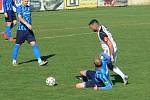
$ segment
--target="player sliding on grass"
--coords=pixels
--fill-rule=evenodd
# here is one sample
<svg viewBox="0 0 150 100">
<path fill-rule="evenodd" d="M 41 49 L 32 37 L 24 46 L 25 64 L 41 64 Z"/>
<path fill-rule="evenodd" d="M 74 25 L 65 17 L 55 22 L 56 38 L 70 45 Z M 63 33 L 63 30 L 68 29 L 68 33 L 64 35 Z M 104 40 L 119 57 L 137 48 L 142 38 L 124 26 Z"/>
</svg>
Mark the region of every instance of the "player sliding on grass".
<svg viewBox="0 0 150 100">
<path fill-rule="evenodd" d="M 13 62 L 12 62 L 15 67 L 17 64 L 17 60 L 16 62 L 18 52 L 21 45 L 21 44 L 25 42 L 25 40 L 27 40 L 29 44 L 30 43 L 31 44 L 34 54 L 36 58 L 37 59 L 40 66 L 45 65 L 49 62 L 45 61 L 42 61 L 40 55 L 40 53 L 38 49 L 38 46 L 37 46 L 34 34 L 32 30 L 31 19 L 31 9 L 29 5 L 28 7 L 28 0 L 22 0 L 22 5 L 19 6 L 17 11 L 19 12 L 17 12 L 18 16 L 18 26 L 16 39 L 16 43 L 14 47 L 13 54 Z"/>
<path fill-rule="evenodd" d="M 81 83 L 77 83 L 76 85 L 76 88 L 89 88 L 91 87 L 95 89 L 93 90 L 108 90 L 112 88 L 112 83 L 109 77 L 109 73 L 108 66 L 107 66 L 110 62 L 110 57 L 106 54 L 102 53 L 101 58 L 99 57 L 94 60 L 95 69 L 97 70 L 93 71 L 88 70 L 80 71 L 80 75 L 82 76 L 77 76 L 78 79 L 81 79 L 85 82 Z"/>
<path fill-rule="evenodd" d="M 113 38 L 112 35 L 105 26 L 101 25 L 100 24 L 96 19 L 94 19 L 90 21 L 89 25 L 90 29 L 94 31 L 95 32 L 97 32 L 98 37 L 101 44 L 102 48 L 104 51 L 104 53 L 106 53 L 111 57 L 111 61 L 112 63 L 109 68 L 122 77 L 123 81 L 125 85 L 128 83 L 128 76 L 123 73 L 115 64 L 117 55 L 117 47 L 116 43 Z"/>
<path fill-rule="evenodd" d="M 6 28 L 4 32 L 2 32 L 2 34 L 3 38 L 7 39 L 12 42 L 15 42 L 15 40 L 11 35 L 11 30 L 16 24 L 17 23 L 16 18 L 15 12 L 13 10 L 13 5 L 17 10 L 17 7 L 14 2 L 13 0 L 3 0 L 3 6 L 5 18 L 6 24 Z"/>
</svg>

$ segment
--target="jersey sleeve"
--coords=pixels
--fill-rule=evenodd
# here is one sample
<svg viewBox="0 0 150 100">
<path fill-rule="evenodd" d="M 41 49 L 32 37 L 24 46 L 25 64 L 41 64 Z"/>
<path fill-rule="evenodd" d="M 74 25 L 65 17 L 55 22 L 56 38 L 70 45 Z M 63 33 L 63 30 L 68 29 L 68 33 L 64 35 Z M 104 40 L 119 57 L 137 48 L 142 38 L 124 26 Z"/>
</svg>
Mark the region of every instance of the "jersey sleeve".
<svg viewBox="0 0 150 100">
<path fill-rule="evenodd" d="M 5 9 L 7 9 L 6 6 L 6 0 L 3 0 L 3 6 L 4 12 L 5 14 L 7 10 Z"/>
</svg>

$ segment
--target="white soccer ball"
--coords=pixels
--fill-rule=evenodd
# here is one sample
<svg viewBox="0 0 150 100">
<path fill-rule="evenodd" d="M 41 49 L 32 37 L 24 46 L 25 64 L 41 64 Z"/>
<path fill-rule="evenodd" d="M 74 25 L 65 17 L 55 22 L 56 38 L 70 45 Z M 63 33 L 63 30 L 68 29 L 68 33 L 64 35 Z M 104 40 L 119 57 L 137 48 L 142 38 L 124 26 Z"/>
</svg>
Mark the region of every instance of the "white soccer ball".
<svg viewBox="0 0 150 100">
<path fill-rule="evenodd" d="M 56 84 L 55 81 L 56 81 L 55 78 L 50 76 L 50 78 L 49 76 L 46 80 L 46 85 L 50 86 L 54 86 Z"/>
</svg>

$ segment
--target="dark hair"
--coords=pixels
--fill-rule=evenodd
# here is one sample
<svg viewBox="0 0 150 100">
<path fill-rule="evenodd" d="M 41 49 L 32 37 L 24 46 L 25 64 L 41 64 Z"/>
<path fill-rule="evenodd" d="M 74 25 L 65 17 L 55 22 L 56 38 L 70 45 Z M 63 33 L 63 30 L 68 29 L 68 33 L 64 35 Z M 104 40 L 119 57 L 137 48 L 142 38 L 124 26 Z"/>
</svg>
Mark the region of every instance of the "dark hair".
<svg viewBox="0 0 150 100">
<path fill-rule="evenodd" d="M 89 23 L 88 25 L 91 25 L 95 23 L 99 24 L 98 20 L 94 19 L 92 19 Z"/>
</svg>

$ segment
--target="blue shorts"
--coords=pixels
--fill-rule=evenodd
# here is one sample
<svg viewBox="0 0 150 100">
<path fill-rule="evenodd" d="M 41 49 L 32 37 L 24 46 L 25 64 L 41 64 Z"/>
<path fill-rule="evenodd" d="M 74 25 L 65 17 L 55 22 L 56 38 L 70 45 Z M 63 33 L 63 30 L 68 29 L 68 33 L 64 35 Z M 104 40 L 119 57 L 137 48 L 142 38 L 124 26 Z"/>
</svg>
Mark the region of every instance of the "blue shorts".
<svg viewBox="0 0 150 100">
<path fill-rule="evenodd" d="M 10 10 L 6 11 L 6 12 L 8 16 L 7 19 L 5 16 L 5 21 L 7 22 L 11 22 L 15 20 L 16 20 L 16 16 L 14 11 L 13 10 Z"/>
<path fill-rule="evenodd" d="M 21 44 L 25 42 L 25 40 L 29 43 L 33 41 L 36 41 L 33 31 L 29 30 L 17 30 L 16 43 L 17 44 Z"/>
<path fill-rule="evenodd" d="M 88 70 L 86 73 L 86 77 L 90 80 L 86 82 L 85 83 L 85 88 L 88 88 L 95 87 L 96 84 L 99 88 L 100 87 L 104 85 L 102 81 L 101 80 L 98 84 L 95 80 L 95 77 L 96 71 L 92 71 Z"/>
</svg>

